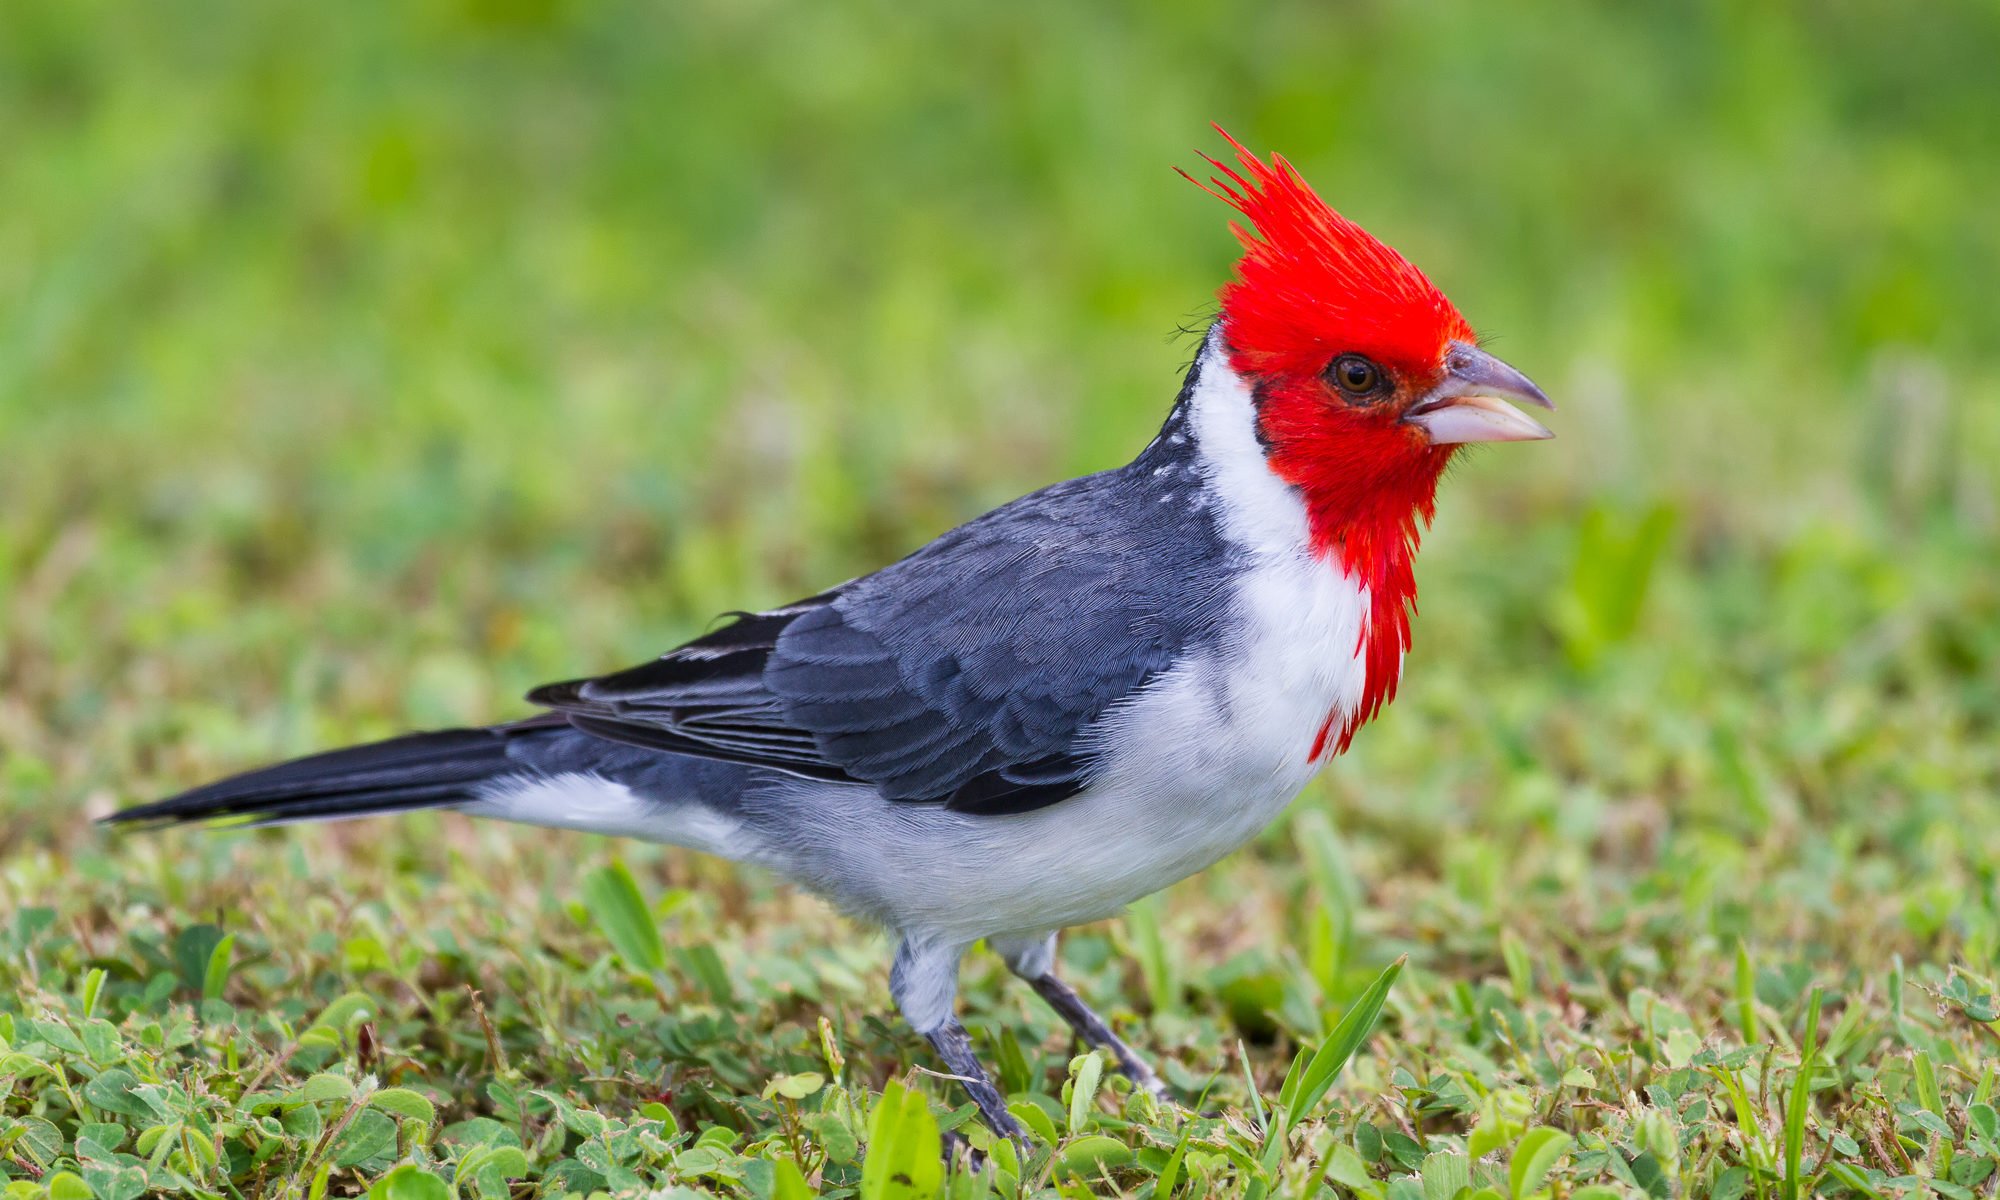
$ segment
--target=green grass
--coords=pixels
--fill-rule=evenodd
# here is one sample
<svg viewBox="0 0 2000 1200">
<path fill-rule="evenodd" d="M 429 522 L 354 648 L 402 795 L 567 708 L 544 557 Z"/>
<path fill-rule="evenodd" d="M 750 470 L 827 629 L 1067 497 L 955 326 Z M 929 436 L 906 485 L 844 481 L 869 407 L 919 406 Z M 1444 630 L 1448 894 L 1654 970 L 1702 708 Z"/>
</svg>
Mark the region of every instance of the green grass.
<svg viewBox="0 0 2000 1200">
<path fill-rule="evenodd" d="M 1170 174 L 1217 144 L 1205 121 L 1291 156 L 1333 201 L 1410 253 L 1560 404 L 1557 442 L 1478 454 L 1453 474 L 1419 568 L 1423 607 L 1400 699 L 1270 832 L 1214 870 L 1064 943 L 1063 969 L 1210 1119 L 1136 1101 L 987 955 L 967 964 L 965 1019 L 1040 1134 L 1029 1160 L 964 1189 L 1385 1200 L 1666 1197 L 1993 1195 L 2000 941 L 2000 320 L 1992 5 L 1324 4 L 946 7 L 470 0 L 332 6 L 19 0 L 0 9 L 0 1164 L 10 1195 L 265 1195 L 356 1192 L 413 1163 L 470 1196 L 654 1188 L 898 1196 L 895 1166 L 922 1192 L 929 1139 L 968 1113 L 888 1012 L 885 941 L 764 878 L 675 850 L 426 816 L 285 832 L 106 837 L 88 818 L 240 767 L 401 729 L 509 718 L 526 686 L 653 655 L 728 609 L 784 600 L 869 568 L 1027 487 L 1120 461 L 1151 435 L 1231 250 L 1220 206 Z M 1404 955 L 1377 1027 L 1317 1102 L 1288 1073 Z M 406 1171 L 385 1192 L 439 1195 Z"/>
</svg>

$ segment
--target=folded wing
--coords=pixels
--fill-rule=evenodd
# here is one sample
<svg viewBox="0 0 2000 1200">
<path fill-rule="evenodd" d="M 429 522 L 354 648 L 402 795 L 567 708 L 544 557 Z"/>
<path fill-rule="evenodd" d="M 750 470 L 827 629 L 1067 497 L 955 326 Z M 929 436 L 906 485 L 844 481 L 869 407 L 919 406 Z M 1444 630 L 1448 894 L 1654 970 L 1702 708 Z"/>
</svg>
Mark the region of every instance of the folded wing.
<svg viewBox="0 0 2000 1200">
<path fill-rule="evenodd" d="M 1169 520 L 1118 522 L 1104 517 L 1118 477 L 1096 476 L 1047 489 L 952 532 L 885 570 L 783 608 L 739 616 L 734 623 L 630 671 L 540 688 L 529 696 L 592 734 L 648 747 L 764 766 L 811 778 L 871 784 L 892 800 L 937 803 L 971 814 L 1018 813 L 1056 803 L 1086 786 L 1096 758 L 1083 733 L 1092 721 L 1155 676 L 1215 627 L 1221 592 L 1188 558 L 1186 533 Z"/>
</svg>

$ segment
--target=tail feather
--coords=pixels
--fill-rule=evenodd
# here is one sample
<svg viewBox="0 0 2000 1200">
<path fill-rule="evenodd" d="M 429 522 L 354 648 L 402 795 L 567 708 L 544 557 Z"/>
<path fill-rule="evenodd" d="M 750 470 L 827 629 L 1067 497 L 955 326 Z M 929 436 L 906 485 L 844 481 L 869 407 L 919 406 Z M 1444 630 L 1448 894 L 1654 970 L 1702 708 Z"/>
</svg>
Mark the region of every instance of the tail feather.
<svg viewBox="0 0 2000 1200">
<path fill-rule="evenodd" d="M 253 824 L 351 817 L 463 803 L 478 798 L 480 784 L 523 769 L 508 753 L 509 742 L 530 731 L 560 727 L 563 723 L 542 719 L 513 725 L 410 734 L 382 742 L 321 753 L 228 778 L 161 801 L 123 810 L 104 818 L 105 823 L 175 824 L 229 818 L 246 818 Z"/>
</svg>

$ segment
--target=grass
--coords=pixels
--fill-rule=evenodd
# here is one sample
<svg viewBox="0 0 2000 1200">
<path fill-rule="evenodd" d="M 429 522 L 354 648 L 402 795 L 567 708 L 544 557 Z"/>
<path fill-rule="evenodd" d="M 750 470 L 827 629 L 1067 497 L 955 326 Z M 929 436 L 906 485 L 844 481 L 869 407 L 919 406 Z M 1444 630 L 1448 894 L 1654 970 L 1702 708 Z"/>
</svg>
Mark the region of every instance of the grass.
<svg viewBox="0 0 2000 1200">
<path fill-rule="evenodd" d="M 22 0 L 0 20 L 0 924 L 0 1171 L 13 1195 L 551 1194 L 644 1188 L 898 1196 L 925 1191 L 1446 1200 L 1940 1195 L 1994 1194 L 2000 931 L 1999 317 L 1991 6 L 1630 6 L 1478 4 L 940 8 L 480 0 L 137 9 Z M 1423 607 L 1399 702 L 1270 831 L 1225 864 L 1063 944 L 1063 969 L 1209 1118 L 1138 1101 L 986 955 L 967 967 L 965 1017 L 1038 1140 L 984 1182 L 930 1173 L 929 1140 L 969 1115 L 888 1013 L 884 941 L 763 878 L 679 851 L 436 816 L 275 833 L 104 837 L 87 819 L 238 767 L 404 728 L 509 718 L 527 685 L 656 654 L 727 609 L 783 600 L 858 572 L 1023 489 L 1129 456 L 1163 413 L 1188 347 L 1163 335 L 1200 314 L 1231 255 L 1218 205 L 1174 178 L 1213 120 L 1292 157 L 1338 204 L 1409 252 L 1563 404 L 1556 442 L 1477 455 L 1454 474 L 1419 568 Z M 1333 1073 L 1371 984 L 1402 960 L 1373 1036 Z"/>
</svg>

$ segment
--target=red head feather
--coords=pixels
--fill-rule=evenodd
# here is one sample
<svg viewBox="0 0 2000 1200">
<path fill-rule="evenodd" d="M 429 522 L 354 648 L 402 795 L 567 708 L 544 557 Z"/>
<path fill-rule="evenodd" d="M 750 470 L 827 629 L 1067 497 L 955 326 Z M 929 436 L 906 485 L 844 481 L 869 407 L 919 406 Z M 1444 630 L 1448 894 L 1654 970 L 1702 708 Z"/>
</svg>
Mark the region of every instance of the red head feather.
<svg viewBox="0 0 2000 1200">
<path fill-rule="evenodd" d="M 1324 203 L 1281 154 L 1267 165 L 1218 127 L 1238 155 L 1242 171 L 1204 155 L 1228 180 L 1212 179 L 1208 188 L 1251 221 L 1254 231 L 1232 221 L 1232 230 L 1246 250 L 1236 267 L 1237 278 L 1222 289 L 1221 298 L 1236 369 L 1251 376 L 1318 375 L 1339 353 L 1360 353 L 1391 369 L 1417 375 L 1434 369 L 1451 340 L 1474 341 L 1474 333 L 1450 301 L 1408 260 Z"/>
<path fill-rule="evenodd" d="M 1204 186 L 1249 219 L 1255 230 L 1231 223 L 1245 251 L 1221 295 L 1223 332 L 1233 368 L 1251 384 L 1257 398 L 1259 431 L 1272 470 L 1299 491 L 1307 508 L 1314 552 L 1330 557 L 1369 591 L 1370 613 L 1361 637 L 1367 680 L 1360 703 L 1336 727 L 1336 714 L 1319 730 L 1311 756 L 1344 750 L 1356 729 L 1393 697 L 1410 634 L 1415 588 L 1411 562 L 1422 530 L 1433 514 L 1436 483 L 1452 452 L 1399 420 L 1402 407 L 1438 381 L 1450 342 L 1476 340 L 1464 318 L 1413 264 L 1326 205 L 1281 155 L 1266 164 L 1217 127 L 1238 155 L 1240 170 L 1208 157 L 1221 176 Z M 1365 356 L 1386 371 L 1395 388 L 1389 401 L 1359 407 L 1342 403 L 1325 376 L 1332 361 L 1347 353 Z"/>
</svg>

